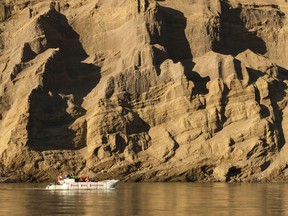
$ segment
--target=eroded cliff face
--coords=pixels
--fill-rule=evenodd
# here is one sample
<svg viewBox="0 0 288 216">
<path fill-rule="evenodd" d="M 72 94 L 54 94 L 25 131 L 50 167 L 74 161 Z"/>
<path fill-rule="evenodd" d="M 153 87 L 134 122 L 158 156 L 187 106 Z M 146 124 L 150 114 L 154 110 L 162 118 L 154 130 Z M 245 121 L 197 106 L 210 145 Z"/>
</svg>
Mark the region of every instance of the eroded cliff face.
<svg viewBox="0 0 288 216">
<path fill-rule="evenodd" d="M 36 1 L 0 1 L 0 8 L 0 159 L 0 181 L 43 181 L 54 178 L 60 173 L 70 173 L 76 175 L 96 175 L 98 179 L 117 178 L 123 181 L 259 181 L 282 180 L 287 178 L 288 129 L 287 86 L 288 79 L 287 20 L 288 5 L 285 1 L 203 0 L 186 1 L 182 0 L 124 0 Z"/>
</svg>

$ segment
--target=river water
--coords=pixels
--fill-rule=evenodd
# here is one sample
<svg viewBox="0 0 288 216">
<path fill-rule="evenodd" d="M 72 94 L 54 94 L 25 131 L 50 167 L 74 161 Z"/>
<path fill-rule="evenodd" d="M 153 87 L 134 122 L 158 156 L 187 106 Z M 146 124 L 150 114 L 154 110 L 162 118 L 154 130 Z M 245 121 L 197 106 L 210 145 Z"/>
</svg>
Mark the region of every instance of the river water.
<svg viewBox="0 0 288 216">
<path fill-rule="evenodd" d="M 194 183 L 119 183 L 115 190 L 56 191 L 50 191 L 43 189 L 46 184 L 0 184 L 0 215 L 72 215 L 129 216 L 143 216 L 174 215 L 185 216 L 195 215 L 199 216 L 204 215 L 213 215 L 230 216 L 238 215 L 242 216 L 269 215 L 288 215 L 288 184 L 282 183 L 256 184 L 195 183 Z"/>
</svg>

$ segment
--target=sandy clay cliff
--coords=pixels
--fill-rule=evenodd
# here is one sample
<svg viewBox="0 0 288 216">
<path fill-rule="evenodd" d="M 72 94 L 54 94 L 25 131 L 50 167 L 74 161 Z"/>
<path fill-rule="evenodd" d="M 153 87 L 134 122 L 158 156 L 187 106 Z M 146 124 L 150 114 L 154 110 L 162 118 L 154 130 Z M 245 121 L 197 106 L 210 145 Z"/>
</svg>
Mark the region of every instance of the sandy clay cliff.
<svg viewBox="0 0 288 216">
<path fill-rule="evenodd" d="M 288 48 L 288 2 L 283 0 L 89 0 L 53 1 L 28 0 L 0 0 L 0 181 L 46 181 L 54 178 L 60 173 L 68 173 L 76 175 L 95 175 L 98 179 L 117 178 L 123 181 L 216 181 L 231 182 L 284 180 L 288 178 Z"/>
</svg>

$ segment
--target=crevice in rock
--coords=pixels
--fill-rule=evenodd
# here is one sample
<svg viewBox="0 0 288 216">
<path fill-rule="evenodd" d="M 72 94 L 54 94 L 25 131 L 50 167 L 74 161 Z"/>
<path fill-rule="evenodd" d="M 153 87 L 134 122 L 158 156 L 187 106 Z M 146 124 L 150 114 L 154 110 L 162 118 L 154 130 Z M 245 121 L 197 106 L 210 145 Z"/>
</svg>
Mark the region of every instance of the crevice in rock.
<svg viewBox="0 0 288 216">
<path fill-rule="evenodd" d="M 259 104 L 260 108 L 260 114 L 261 118 L 265 118 L 269 116 L 270 116 L 271 113 L 270 112 L 269 108 L 263 104 L 261 104 L 261 98 L 259 89 L 256 86 L 255 88 L 255 99 L 258 104 Z"/>
<path fill-rule="evenodd" d="M 262 173 L 264 171 L 270 166 L 271 162 L 270 160 L 268 161 L 266 161 L 261 165 L 260 166 Z"/>
<path fill-rule="evenodd" d="M 234 58 L 233 60 L 234 64 L 234 68 L 236 72 L 237 76 L 237 77 L 239 80 L 243 80 L 243 76 L 242 72 L 241 61 L 238 60 Z"/>
<path fill-rule="evenodd" d="M 242 171 L 241 168 L 240 168 L 233 166 L 231 167 L 230 167 L 226 176 L 226 182 L 228 182 L 232 180 L 233 179 L 238 178 L 236 177 L 240 175 Z"/>
<path fill-rule="evenodd" d="M 277 130 L 277 136 L 278 140 L 277 145 L 278 150 L 280 151 L 285 144 L 286 142 L 283 129 L 282 126 L 283 117 L 283 113 L 282 109 L 279 105 L 278 103 L 282 101 L 286 96 L 287 85 L 285 83 L 275 80 L 267 87 L 269 87 L 269 91 L 271 94 L 271 103 L 273 110 L 275 118 L 274 125 L 275 128 L 273 128 L 276 132 Z"/>
<path fill-rule="evenodd" d="M 220 101 L 221 107 L 219 113 L 220 111 L 221 119 L 221 125 L 219 125 L 219 130 L 222 130 L 224 127 L 225 122 L 228 120 L 227 116 L 225 115 L 226 109 L 226 107 L 228 103 L 228 95 L 230 91 L 226 85 L 224 83 L 224 88 L 222 94 L 221 100 Z"/>
<path fill-rule="evenodd" d="M 125 140 L 120 134 L 116 134 L 115 140 L 116 146 L 115 153 L 123 153 L 124 151 L 127 146 L 127 144 Z"/>
<path fill-rule="evenodd" d="M 269 146 L 266 140 L 267 139 L 259 139 L 259 140 L 247 154 L 246 157 L 247 161 L 248 160 L 254 155 L 255 157 L 255 154 L 259 154 L 259 152 L 261 156 L 263 156 L 268 153 L 267 152 L 266 148 Z"/>
</svg>

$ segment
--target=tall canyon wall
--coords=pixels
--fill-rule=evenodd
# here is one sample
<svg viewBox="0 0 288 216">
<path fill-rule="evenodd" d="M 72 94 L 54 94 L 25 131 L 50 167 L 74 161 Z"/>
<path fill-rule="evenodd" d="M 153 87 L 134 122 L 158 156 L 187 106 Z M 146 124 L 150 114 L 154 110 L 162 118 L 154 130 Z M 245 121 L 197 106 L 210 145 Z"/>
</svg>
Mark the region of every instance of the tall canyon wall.
<svg viewBox="0 0 288 216">
<path fill-rule="evenodd" d="M 23 1 L 1 0 L 0 6 L 0 182 L 21 181 L 44 181 L 55 178 L 59 173 L 70 173 L 76 175 L 95 175 L 98 179 L 117 178 L 123 181 L 217 181 L 228 182 L 285 180 L 288 176 L 288 107 L 288 89 L 288 25 L 287 21 L 288 3 L 284 0 L 98 0 L 41 1 L 37 0 Z"/>
</svg>

